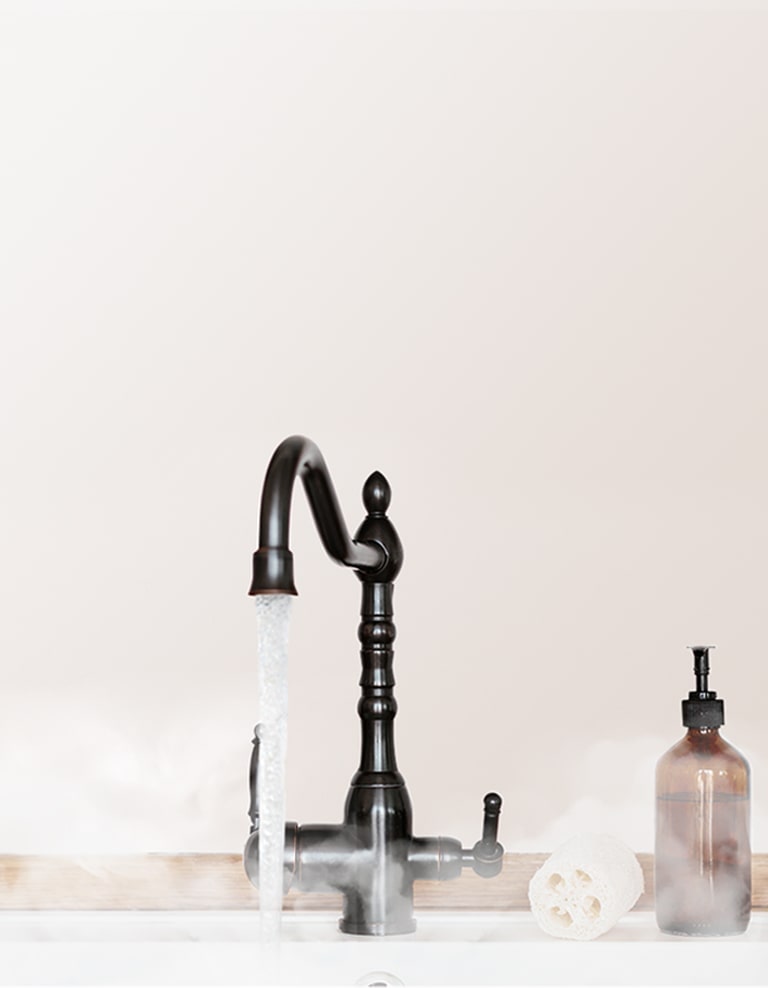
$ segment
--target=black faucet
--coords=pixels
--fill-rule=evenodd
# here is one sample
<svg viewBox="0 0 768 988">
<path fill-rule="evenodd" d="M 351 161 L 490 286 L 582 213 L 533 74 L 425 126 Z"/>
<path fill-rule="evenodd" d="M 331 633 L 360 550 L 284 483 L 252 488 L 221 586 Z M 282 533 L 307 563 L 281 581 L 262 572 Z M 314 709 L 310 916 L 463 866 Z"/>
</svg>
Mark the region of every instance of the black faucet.
<svg viewBox="0 0 768 988">
<path fill-rule="evenodd" d="M 289 821 L 285 826 L 284 887 L 317 892 L 342 892 L 344 907 L 339 929 L 348 934 L 378 935 L 401 934 L 415 931 L 413 912 L 413 882 L 418 879 L 444 880 L 456 878 L 467 865 L 482 877 L 493 877 L 502 870 L 504 849 L 496 839 L 502 798 L 493 792 L 485 796 L 482 838 L 469 850 L 454 838 L 414 838 L 410 798 L 395 758 L 394 726 L 397 704 L 393 694 L 393 583 L 402 566 L 403 552 L 398 535 L 386 514 L 392 493 L 384 476 L 375 471 L 363 486 L 363 502 L 368 515 L 350 540 L 325 463 L 317 445 L 302 436 L 292 436 L 278 446 L 268 466 L 262 494 L 259 550 L 254 553 L 251 595 L 269 593 L 295 594 L 292 554 L 288 546 L 291 499 L 296 476 L 301 476 L 321 539 L 331 558 L 354 569 L 362 583 L 361 621 L 358 632 L 362 657 L 361 696 L 358 705 L 362 731 L 361 765 L 352 780 L 345 807 L 344 822 L 338 825 L 301 825 Z M 244 850 L 245 870 L 253 885 L 259 884 L 259 812 L 257 790 L 259 739 L 257 727 L 251 761 L 251 833 Z"/>
</svg>

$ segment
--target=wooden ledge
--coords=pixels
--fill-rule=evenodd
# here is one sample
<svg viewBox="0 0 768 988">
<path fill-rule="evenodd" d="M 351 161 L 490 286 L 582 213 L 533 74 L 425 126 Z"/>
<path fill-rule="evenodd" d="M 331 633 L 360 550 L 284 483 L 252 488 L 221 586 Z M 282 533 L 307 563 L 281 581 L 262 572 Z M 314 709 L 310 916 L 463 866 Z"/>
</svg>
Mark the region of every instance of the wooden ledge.
<svg viewBox="0 0 768 988">
<path fill-rule="evenodd" d="M 258 907 L 258 893 L 246 879 L 240 853 L 189 853 L 78 857 L 23 855 L 0 855 L 0 910 L 234 910 Z M 466 871 L 458 880 L 447 882 L 417 882 L 415 886 L 415 907 L 419 910 L 522 910 L 528 908 L 527 890 L 530 879 L 549 854 L 506 854 L 502 874 L 488 881 Z M 340 912 L 340 896 L 289 892 L 283 908 L 290 911 L 328 909 Z M 768 909 L 768 854 L 753 855 L 753 909 Z M 653 860 L 651 854 L 638 854 L 645 878 L 645 891 L 634 908 L 647 911 L 653 907 Z"/>
</svg>

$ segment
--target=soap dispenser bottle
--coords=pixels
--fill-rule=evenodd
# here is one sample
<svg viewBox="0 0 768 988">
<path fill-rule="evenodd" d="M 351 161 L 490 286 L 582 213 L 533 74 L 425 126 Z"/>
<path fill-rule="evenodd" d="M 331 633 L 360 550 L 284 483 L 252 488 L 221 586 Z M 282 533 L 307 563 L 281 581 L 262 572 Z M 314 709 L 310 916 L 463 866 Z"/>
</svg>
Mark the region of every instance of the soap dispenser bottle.
<svg viewBox="0 0 768 988">
<path fill-rule="evenodd" d="M 665 933 L 693 936 L 722 936 L 742 933 L 749 924 L 751 904 L 751 860 L 749 834 L 750 796 L 750 774 L 747 760 L 718 733 L 724 722 L 724 702 L 708 687 L 709 646 L 694 646 L 693 650 L 696 687 L 682 703 L 683 723 L 688 729 L 685 736 L 661 757 L 656 768 L 655 910 L 658 926 Z"/>
</svg>

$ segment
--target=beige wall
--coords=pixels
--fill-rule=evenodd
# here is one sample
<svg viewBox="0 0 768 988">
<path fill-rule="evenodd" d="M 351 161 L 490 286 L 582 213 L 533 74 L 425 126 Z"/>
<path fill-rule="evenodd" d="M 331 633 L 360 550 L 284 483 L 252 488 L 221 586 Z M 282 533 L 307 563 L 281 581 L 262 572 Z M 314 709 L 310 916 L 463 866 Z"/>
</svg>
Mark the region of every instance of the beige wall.
<svg viewBox="0 0 768 988">
<path fill-rule="evenodd" d="M 715 641 L 712 684 L 726 699 L 726 733 L 753 761 L 755 847 L 768 850 L 767 612 L 768 122 L 768 10 L 677 5 L 651 11 L 460 9 L 271 11 L 251 4 L 130 5 L 99 15 L 95 5 L 61 2 L 67 17 L 27 5 L 0 7 L 1 430 L 0 849 L 10 851 L 239 849 L 247 830 L 244 780 L 257 708 L 253 608 L 246 596 L 262 475 L 274 445 L 293 431 L 310 435 L 323 449 L 352 529 L 362 516 L 358 490 L 370 469 L 384 470 L 395 489 L 391 511 L 407 553 L 396 596 L 399 760 L 414 799 L 416 832 L 477 839 L 483 792 L 495 787 L 506 797 L 502 837 L 511 849 L 544 849 L 582 829 L 615 832 L 641 851 L 652 848 L 653 762 L 682 732 L 678 706 L 691 681 L 687 643 Z M 292 627 L 288 815 L 303 822 L 338 820 L 358 752 L 357 580 L 325 558 L 299 490 L 292 530 L 299 590 Z"/>
</svg>

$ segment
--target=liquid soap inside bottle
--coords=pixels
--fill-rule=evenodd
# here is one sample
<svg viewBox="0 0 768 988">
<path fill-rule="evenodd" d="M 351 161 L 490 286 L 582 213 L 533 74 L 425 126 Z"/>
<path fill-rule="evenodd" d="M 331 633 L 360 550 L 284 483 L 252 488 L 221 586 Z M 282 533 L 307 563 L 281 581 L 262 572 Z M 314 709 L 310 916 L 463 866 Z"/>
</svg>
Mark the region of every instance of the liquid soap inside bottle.
<svg viewBox="0 0 768 988">
<path fill-rule="evenodd" d="M 749 924 L 751 904 L 751 859 L 749 833 L 750 797 L 749 765 L 742 755 L 718 734 L 723 720 L 723 702 L 706 689 L 696 689 L 683 704 L 683 719 L 689 732 L 659 760 L 656 773 L 656 828 L 655 873 L 657 922 L 662 932 L 693 936 L 721 936 L 742 933 Z"/>
</svg>

